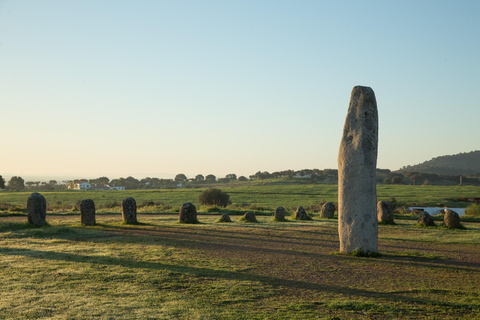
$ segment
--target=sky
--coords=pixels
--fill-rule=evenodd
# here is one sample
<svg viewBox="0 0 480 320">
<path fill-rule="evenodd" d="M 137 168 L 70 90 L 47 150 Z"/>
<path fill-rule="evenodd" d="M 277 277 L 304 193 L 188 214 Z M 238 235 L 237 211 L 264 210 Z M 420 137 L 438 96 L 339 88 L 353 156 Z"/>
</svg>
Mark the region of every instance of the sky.
<svg viewBox="0 0 480 320">
<path fill-rule="evenodd" d="M 197 174 L 223 176 L 230 173 L 246 176 L 263 171 L 337 168 L 337 156 L 352 88 L 357 85 L 370 86 L 375 92 L 379 116 L 378 167 L 393 170 L 423 162 L 437 156 L 480 150 L 478 129 L 480 114 L 480 1 L 458 1 L 426 0 L 382 1 L 184 0 L 135 1 L 113 0 L 66 1 L 62 0 L 0 0 L 0 108 L 1 112 L 0 175 L 94 178 L 101 176 L 112 178 L 129 176 L 171 178 L 181 172 L 192 178 Z"/>
</svg>

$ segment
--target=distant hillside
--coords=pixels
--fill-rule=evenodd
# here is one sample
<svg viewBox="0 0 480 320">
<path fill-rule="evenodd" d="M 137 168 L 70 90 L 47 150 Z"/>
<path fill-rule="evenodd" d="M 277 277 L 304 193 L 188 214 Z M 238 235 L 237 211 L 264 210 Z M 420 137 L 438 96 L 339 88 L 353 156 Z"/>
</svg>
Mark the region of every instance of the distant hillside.
<svg viewBox="0 0 480 320">
<path fill-rule="evenodd" d="M 440 175 L 464 175 L 480 173 L 480 150 L 464 153 L 452 155 L 439 156 L 423 163 L 416 165 L 405 167 L 398 171 L 404 171 L 428 173 L 432 173 Z"/>
</svg>

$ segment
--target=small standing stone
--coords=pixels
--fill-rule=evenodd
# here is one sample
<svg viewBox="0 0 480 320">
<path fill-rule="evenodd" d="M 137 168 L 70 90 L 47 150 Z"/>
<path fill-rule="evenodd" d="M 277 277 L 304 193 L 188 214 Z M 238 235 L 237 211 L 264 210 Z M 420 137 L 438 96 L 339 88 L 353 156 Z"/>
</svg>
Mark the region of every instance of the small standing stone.
<svg viewBox="0 0 480 320">
<path fill-rule="evenodd" d="M 28 223 L 38 227 L 44 226 L 46 222 L 46 208 L 47 206 L 45 198 L 39 193 L 33 193 L 28 196 L 27 202 L 27 213 Z"/>
<path fill-rule="evenodd" d="M 333 218 L 334 216 L 335 209 L 335 205 L 331 202 L 327 202 L 322 206 L 321 211 L 321 218 Z"/>
<path fill-rule="evenodd" d="M 422 212 L 418 220 L 418 224 L 424 225 L 427 226 L 435 226 L 434 220 L 433 219 L 430 214 L 426 212 Z"/>
<path fill-rule="evenodd" d="M 245 221 L 250 222 L 257 222 L 256 217 L 254 212 L 252 212 L 248 211 L 250 212 L 246 212 L 243 218 L 244 218 Z"/>
<path fill-rule="evenodd" d="M 460 228 L 461 224 L 460 222 L 460 218 L 457 212 L 453 211 L 454 210 L 445 209 L 444 212 L 444 223 L 446 227 L 451 228 Z"/>
<path fill-rule="evenodd" d="M 347 253 L 356 251 L 371 252 L 377 252 L 378 242 L 378 223 L 376 217 L 376 172 L 378 141 L 378 116 L 376 99 L 374 92 L 371 88 L 362 86 L 355 86 L 352 91 L 338 156 L 338 228 L 340 244 L 340 252 Z"/>
<path fill-rule="evenodd" d="M 377 204 L 377 216 L 378 222 L 382 223 L 393 224 L 394 222 L 394 218 L 393 209 L 391 203 L 387 201 L 379 201 Z"/>
<path fill-rule="evenodd" d="M 285 216 L 286 214 L 285 209 L 281 206 L 275 210 L 274 216 L 274 220 L 279 221 L 283 221 L 285 220 Z"/>
<path fill-rule="evenodd" d="M 221 222 L 232 222 L 231 218 L 230 217 L 227 213 L 223 213 L 221 217 L 218 221 Z"/>
<path fill-rule="evenodd" d="M 122 217 L 124 222 L 128 224 L 136 224 L 137 222 L 137 207 L 135 199 L 131 197 L 126 197 L 122 202 Z"/>
<path fill-rule="evenodd" d="M 294 215 L 294 218 L 298 220 L 310 220 L 310 219 L 305 210 L 302 206 L 299 206 L 296 211 Z"/>
<path fill-rule="evenodd" d="M 179 222 L 186 223 L 194 223 L 198 222 L 197 217 L 197 213 L 195 205 L 189 202 L 186 202 L 181 206 L 180 211 Z"/>
<path fill-rule="evenodd" d="M 95 225 L 95 205 L 93 200 L 89 199 L 84 199 L 80 204 L 81 220 L 81 224 L 84 225 L 91 226 Z"/>
</svg>

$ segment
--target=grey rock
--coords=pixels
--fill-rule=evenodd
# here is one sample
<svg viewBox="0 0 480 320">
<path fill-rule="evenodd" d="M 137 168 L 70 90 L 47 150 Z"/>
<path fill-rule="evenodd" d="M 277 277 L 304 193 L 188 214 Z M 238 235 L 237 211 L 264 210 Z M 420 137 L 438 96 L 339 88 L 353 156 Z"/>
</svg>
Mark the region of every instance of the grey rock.
<svg viewBox="0 0 480 320">
<path fill-rule="evenodd" d="M 232 221 L 229 215 L 225 213 L 224 213 L 219 220 L 219 222 L 232 222 Z"/>
<path fill-rule="evenodd" d="M 433 219 L 430 214 L 426 212 L 422 212 L 419 217 L 418 222 L 420 224 L 427 226 L 435 226 L 434 220 Z"/>
<path fill-rule="evenodd" d="M 131 197 L 126 197 L 122 202 L 122 217 L 124 222 L 128 224 L 136 224 L 137 222 L 137 208 L 136 201 Z"/>
<path fill-rule="evenodd" d="M 27 202 L 27 215 L 28 223 L 38 227 L 44 226 L 46 222 L 46 208 L 47 206 L 45 198 L 39 193 L 33 193 L 28 196 Z"/>
<path fill-rule="evenodd" d="M 277 221 L 284 221 L 285 219 L 286 212 L 285 209 L 281 206 L 275 210 L 274 217 L 274 219 Z"/>
<path fill-rule="evenodd" d="M 197 217 L 197 213 L 195 205 L 189 202 L 187 202 L 182 205 L 180 209 L 179 222 L 186 223 L 194 223 L 198 222 Z"/>
<path fill-rule="evenodd" d="M 377 218 L 378 222 L 385 223 L 393 223 L 394 221 L 394 217 L 393 208 L 391 203 L 387 201 L 379 201 L 377 204 Z"/>
<path fill-rule="evenodd" d="M 444 212 L 444 223 L 446 227 L 451 228 L 461 228 L 460 217 L 457 212 L 453 211 L 454 210 L 445 209 Z"/>
<path fill-rule="evenodd" d="M 307 214 L 305 210 L 302 206 L 299 206 L 295 212 L 294 217 L 294 218 L 298 220 L 310 220 L 310 218 Z"/>
<path fill-rule="evenodd" d="M 334 217 L 335 207 L 334 203 L 330 202 L 326 202 L 322 207 L 321 209 L 321 213 L 320 217 L 323 218 L 332 218 Z"/>
<path fill-rule="evenodd" d="M 376 171 L 378 140 L 378 119 L 377 106 L 374 92 L 370 87 L 356 86 L 352 91 L 338 157 L 338 217 L 339 221 L 338 226 L 341 252 L 346 253 L 356 251 L 377 252 L 378 244 L 378 223 L 376 217 Z"/>
<path fill-rule="evenodd" d="M 89 199 L 85 199 L 80 203 L 81 223 L 83 225 L 91 226 L 95 225 L 95 205 L 93 200 Z"/>
<path fill-rule="evenodd" d="M 244 213 L 244 217 L 243 217 L 245 221 L 252 222 L 257 222 L 256 217 L 254 212 L 249 212 L 251 211 Z"/>
</svg>

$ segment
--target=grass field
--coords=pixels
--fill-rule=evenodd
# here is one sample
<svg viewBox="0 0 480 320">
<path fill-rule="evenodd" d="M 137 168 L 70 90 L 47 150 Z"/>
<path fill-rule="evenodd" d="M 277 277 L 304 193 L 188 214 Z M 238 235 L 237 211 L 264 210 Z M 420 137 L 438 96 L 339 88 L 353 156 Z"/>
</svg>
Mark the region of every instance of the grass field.
<svg viewBox="0 0 480 320">
<path fill-rule="evenodd" d="M 305 207 L 316 206 L 327 201 L 336 203 L 338 198 L 337 185 L 307 184 L 298 185 L 290 184 L 267 184 L 263 185 L 255 185 L 221 188 L 229 194 L 232 202 L 232 207 L 255 207 L 260 210 L 273 211 L 276 207 L 282 206 L 292 213 L 299 205 Z M 106 205 L 106 211 L 111 211 L 112 208 L 117 207 L 114 211 L 118 211 L 123 199 L 130 196 L 136 199 L 137 206 L 149 200 L 161 205 L 149 209 L 154 213 L 170 211 L 174 208 L 178 208 L 186 201 L 197 204 L 197 197 L 203 189 L 164 189 L 162 190 L 137 190 L 115 191 L 64 191 L 42 192 L 49 205 L 49 211 L 70 211 L 77 201 L 85 199 L 93 199 L 98 209 Z M 391 197 L 395 197 L 399 205 L 466 207 L 470 202 L 462 202 L 458 199 L 480 197 L 480 186 L 421 186 L 399 185 L 377 185 L 377 196 L 379 200 L 386 200 Z M 17 206 L 24 209 L 29 192 L 5 192 L 0 194 L 0 212 L 8 210 L 8 206 Z"/>
<path fill-rule="evenodd" d="M 232 223 L 215 223 L 216 215 L 199 215 L 200 224 L 186 225 L 177 223 L 178 215 L 139 215 L 139 225 L 123 225 L 119 216 L 101 215 L 97 217 L 97 227 L 83 227 L 78 224 L 79 216 L 61 215 L 46 217 L 49 225 L 41 228 L 27 226 L 25 217 L 0 217 L 0 284 L 2 291 L 0 302 L 0 319 L 309 319 L 480 319 L 480 223 L 465 223 L 466 230 L 414 227 L 415 221 L 401 220 L 395 225 L 379 225 L 379 258 L 359 258 L 339 254 L 336 220 L 326 220 L 274 222 L 267 216 L 258 217 L 259 223 L 242 223 L 235 216 Z"/>
</svg>

